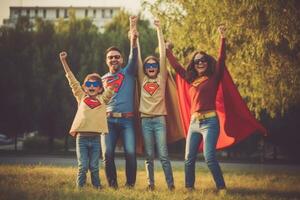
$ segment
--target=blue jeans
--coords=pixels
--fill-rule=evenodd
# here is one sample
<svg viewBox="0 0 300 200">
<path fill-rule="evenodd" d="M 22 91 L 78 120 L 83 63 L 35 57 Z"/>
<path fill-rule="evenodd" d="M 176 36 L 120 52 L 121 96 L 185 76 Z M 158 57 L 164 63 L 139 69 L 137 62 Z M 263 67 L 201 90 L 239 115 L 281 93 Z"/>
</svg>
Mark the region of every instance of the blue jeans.
<svg viewBox="0 0 300 200">
<path fill-rule="evenodd" d="M 118 138 L 121 137 L 123 141 L 124 151 L 125 151 L 126 167 L 126 186 L 134 186 L 136 181 L 137 162 L 136 159 L 136 149 L 134 127 L 134 123 L 133 118 L 120 118 L 108 117 L 108 123 L 109 133 L 106 135 L 102 135 L 101 141 L 103 157 L 105 172 L 109 187 L 114 187 L 114 188 L 118 187 L 117 178 L 116 168 L 114 160 L 115 156 L 115 149 L 117 142 Z"/>
<path fill-rule="evenodd" d="M 86 174 L 89 168 L 91 175 L 92 186 L 97 187 L 97 188 L 101 186 L 100 182 L 99 173 L 99 167 L 100 145 L 100 133 L 99 136 L 77 136 L 76 139 L 76 150 L 78 165 L 77 185 L 78 187 L 82 187 L 85 185 L 86 181 Z"/>
<path fill-rule="evenodd" d="M 217 188 L 219 189 L 225 187 L 225 184 L 221 169 L 216 158 L 216 145 L 219 135 L 219 121 L 217 117 L 214 117 L 202 120 L 193 119 L 192 117 L 188 133 L 186 140 L 185 161 L 185 186 L 189 188 L 193 188 L 195 180 L 195 164 L 199 146 L 203 137 L 204 150 L 203 148 L 204 157 L 209 169 L 212 174 Z"/>
<path fill-rule="evenodd" d="M 145 147 L 145 151 L 146 157 L 145 165 L 147 173 L 148 185 L 154 185 L 154 166 L 153 162 L 154 158 L 154 144 L 156 143 L 158 155 L 162 165 L 167 183 L 169 187 L 174 185 L 173 175 L 172 171 L 171 164 L 168 157 L 168 151 L 166 141 L 166 121 L 164 116 L 160 116 L 156 117 L 147 118 L 149 117 L 142 118 L 142 128 Z"/>
</svg>

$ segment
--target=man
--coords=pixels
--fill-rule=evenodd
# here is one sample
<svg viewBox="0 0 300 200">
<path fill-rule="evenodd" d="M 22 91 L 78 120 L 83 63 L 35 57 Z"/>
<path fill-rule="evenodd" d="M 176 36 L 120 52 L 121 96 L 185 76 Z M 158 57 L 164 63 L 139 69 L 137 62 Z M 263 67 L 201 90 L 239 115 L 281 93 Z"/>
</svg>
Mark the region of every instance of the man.
<svg viewBox="0 0 300 200">
<path fill-rule="evenodd" d="M 127 65 L 123 68 L 123 57 L 120 50 L 115 47 L 111 47 L 106 50 L 106 63 L 109 68 L 109 72 L 102 77 L 105 88 L 114 85 L 115 93 L 111 99 L 107 107 L 107 111 L 109 134 L 105 135 L 102 135 L 101 141 L 105 171 L 107 180 L 110 187 L 117 189 L 118 187 L 116 169 L 114 160 L 115 150 L 118 138 L 121 137 L 123 141 L 126 163 L 126 182 L 125 186 L 129 188 L 134 187 L 136 179 L 136 172 L 137 168 L 136 157 L 136 150 L 133 113 L 134 107 L 134 100 L 135 80 L 137 69 L 136 70 L 137 52 L 137 45 L 136 41 L 138 34 L 135 27 L 132 30 L 132 26 L 136 26 L 137 17 L 135 16 L 130 17 L 131 29 L 130 41 L 131 43 L 131 51 Z"/>
</svg>

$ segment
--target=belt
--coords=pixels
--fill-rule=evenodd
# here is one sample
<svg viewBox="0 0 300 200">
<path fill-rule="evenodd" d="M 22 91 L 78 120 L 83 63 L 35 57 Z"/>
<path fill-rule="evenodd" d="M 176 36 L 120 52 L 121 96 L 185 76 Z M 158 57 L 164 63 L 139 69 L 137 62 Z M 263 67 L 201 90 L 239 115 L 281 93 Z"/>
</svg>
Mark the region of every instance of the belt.
<svg viewBox="0 0 300 200">
<path fill-rule="evenodd" d="M 192 114 L 192 117 L 193 119 L 202 120 L 210 118 L 217 116 L 217 115 L 216 111 L 212 110 L 211 111 L 203 112 L 196 112 Z"/>
<path fill-rule="evenodd" d="M 113 112 L 107 112 L 107 117 L 122 118 L 127 118 L 135 116 L 134 115 L 134 113 L 132 112 L 123 113 Z"/>
</svg>

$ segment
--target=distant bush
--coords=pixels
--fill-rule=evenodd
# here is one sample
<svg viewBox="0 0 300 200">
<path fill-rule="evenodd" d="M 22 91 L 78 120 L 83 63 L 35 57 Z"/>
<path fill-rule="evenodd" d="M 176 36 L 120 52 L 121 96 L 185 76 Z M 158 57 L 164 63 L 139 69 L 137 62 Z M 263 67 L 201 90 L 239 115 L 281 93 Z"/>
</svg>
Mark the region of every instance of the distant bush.
<svg viewBox="0 0 300 200">
<path fill-rule="evenodd" d="M 25 150 L 39 152 L 44 152 L 49 150 L 49 144 L 48 137 L 42 136 L 36 136 L 32 137 L 29 137 L 24 140 L 23 145 L 23 149 Z M 62 149 L 64 148 L 64 140 L 54 139 L 53 147 L 53 151 L 63 150 Z"/>
</svg>

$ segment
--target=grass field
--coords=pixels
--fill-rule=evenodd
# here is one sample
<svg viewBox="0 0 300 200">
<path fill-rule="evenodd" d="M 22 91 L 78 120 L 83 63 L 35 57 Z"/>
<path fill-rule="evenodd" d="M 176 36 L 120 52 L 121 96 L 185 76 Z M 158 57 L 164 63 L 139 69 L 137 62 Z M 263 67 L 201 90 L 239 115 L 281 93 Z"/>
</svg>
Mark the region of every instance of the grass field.
<svg viewBox="0 0 300 200">
<path fill-rule="evenodd" d="M 211 176 L 207 169 L 203 167 L 197 167 L 196 183 L 196 190 L 193 192 L 189 192 L 184 189 L 184 173 L 182 167 L 174 168 L 174 176 L 176 188 L 173 192 L 168 191 L 165 181 L 163 172 L 160 168 L 155 172 L 156 184 L 156 190 L 152 192 L 146 190 L 146 174 L 143 168 L 139 168 L 137 175 L 137 181 L 135 189 L 127 189 L 123 187 L 125 180 L 124 169 L 118 169 L 119 190 L 115 190 L 108 188 L 106 182 L 103 169 L 100 170 L 100 176 L 104 189 L 99 191 L 92 188 L 90 182 L 90 178 L 88 175 L 88 186 L 81 190 L 75 189 L 75 180 L 77 169 L 74 167 L 64 167 L 33 165 L 0 165 L 0 200 L 7 200 L 13 199 L 24 200 L 54 200 L 61 199 L 66 200 L 101 199 L 105 200 L 114 199 L 139 199 L 146 200 L 159 199 L 163 200 L 168 199 L 174 200 L 215 199 L 250 200 L 261 200 L 266 199 L 270 200 L 289 199 L 300 199 L 300 170 L 294 171 L 281 170 L 271 171 L 273 170 L 263 171 L 257 169 L 245 171 L 228 169 L 223 170 L 228 189 L 226 195 L 220 195 L 216 193 L 213 181 Z"/>
</svg>

